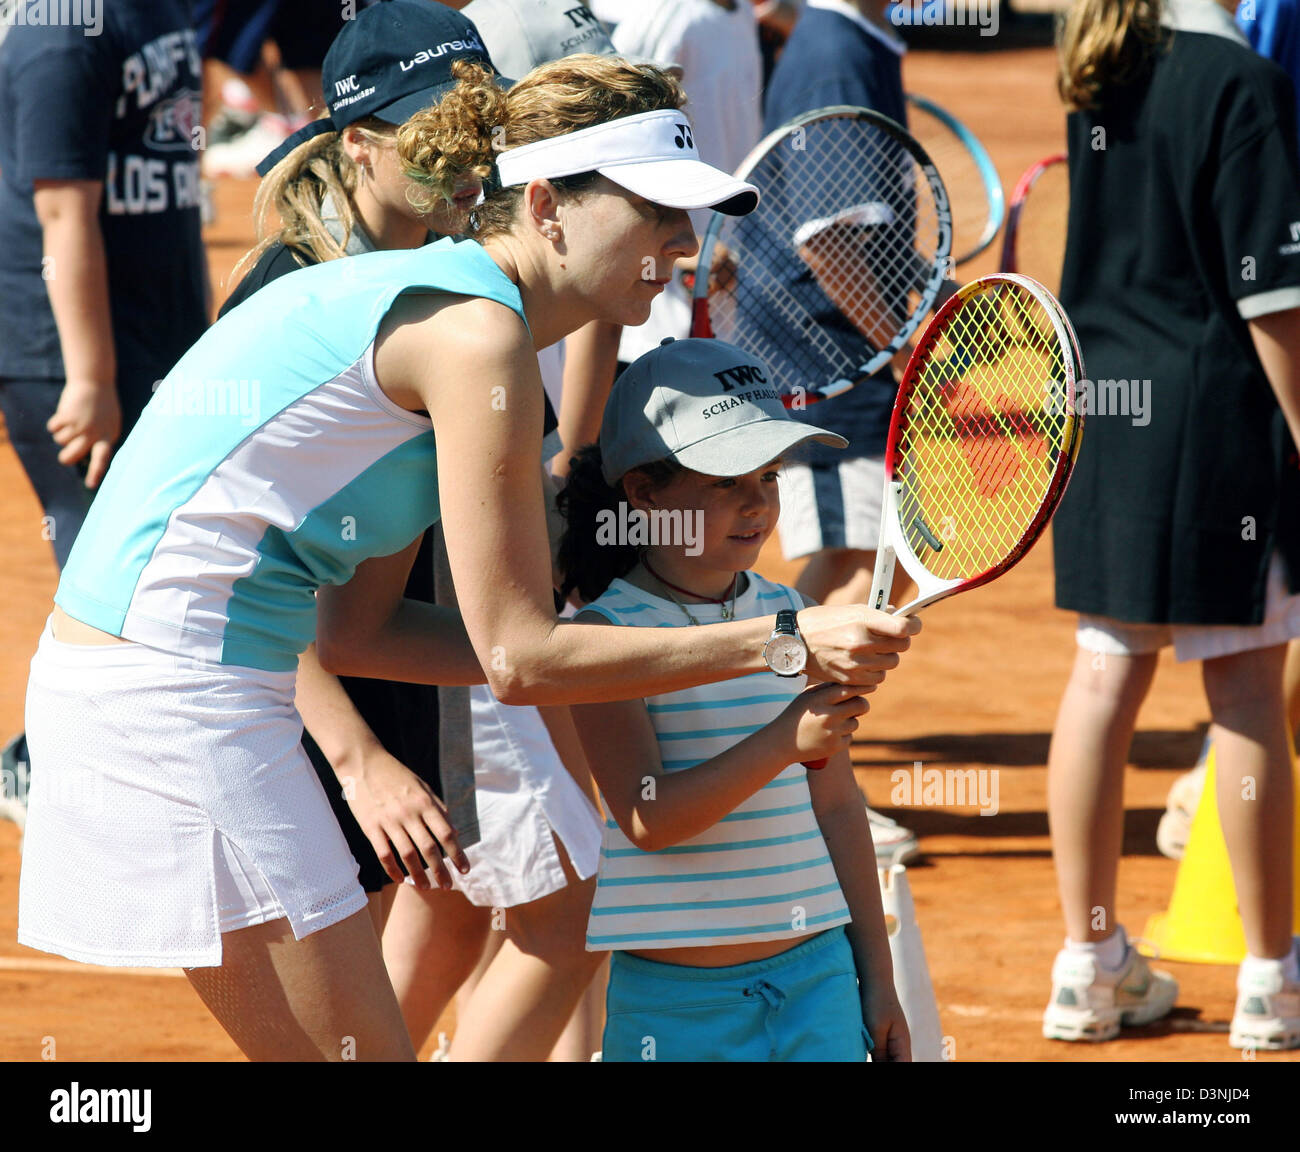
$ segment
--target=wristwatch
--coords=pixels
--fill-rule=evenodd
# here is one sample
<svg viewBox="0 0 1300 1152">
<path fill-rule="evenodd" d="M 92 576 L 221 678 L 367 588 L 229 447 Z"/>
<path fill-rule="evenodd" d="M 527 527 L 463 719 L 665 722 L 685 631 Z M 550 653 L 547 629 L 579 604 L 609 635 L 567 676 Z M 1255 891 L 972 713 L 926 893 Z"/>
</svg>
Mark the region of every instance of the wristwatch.
<svg viewBox="0 0 1300 1152">
<path fill-rule="evenodd" d="M 763 650 L 764 659 L 771 671 L 780 676 L 789 678 L 798 676 L 803 672 L 807 663 L 808 651 L 807 646 L 797 627 L 796 612 L 787 609 L 777 612 L 775 627 Z"/>
</svg>

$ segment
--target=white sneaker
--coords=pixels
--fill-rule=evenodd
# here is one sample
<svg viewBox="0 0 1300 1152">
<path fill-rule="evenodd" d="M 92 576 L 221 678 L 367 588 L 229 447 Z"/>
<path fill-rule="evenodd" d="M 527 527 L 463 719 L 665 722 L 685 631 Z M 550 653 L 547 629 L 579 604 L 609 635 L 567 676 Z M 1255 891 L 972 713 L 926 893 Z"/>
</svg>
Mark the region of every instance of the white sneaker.
<svg viewBox="0 0 1300 1152">
<path fill-rule="evenodd" d="M 1197 765 L 1176 779 L 1167 796 L 1167 809 L 1161 818 L 1156 835 L 1157 848 L 1162 854 L 1172 859 L 1181 860 L 1185 853 L 1192 822 L 1201 799 L 1207 772 L 1207 759 L 1210 743 L 1208 736 L 1203 744 Z"/>
<path fill-rule="evenodd" d="M 1229 1038 L 1231 1047 L 1242 1049 L 1282 1050 L 1300 1047 L 1300 982 L 1286 981 L 1282 969 L 1282 961 L 1247 960 L 1240 966 L 1237 982 L 1238 993 Z"/>
<path fill-rule="evenodd" d="M 1149 1023 L 1167 1014 L 1173 1007 L 1179 991 L 1176 979 L 1164 972 L 1152 969 L 1132 945 L 1128 944 L 1124 964 L 1114 973 L 1099 965 L 1094 956 L 1063 949 L 1057 954 L 1053 967 L 1051 997 L 1043 1018 L 1044 1038 L 1068 1041 L 1103 1041 L 1116 1038 L 1122 1025 L 1137 1025 Z"/>
<path fill-rule="evenodd" d="M 239 177 L 252 177 L 258 164 L 289 135 L 289 124 L 283 117 L 263 114 L 249 130 L 231 140 L 210 145 L 204 152 L 201 162 L 202 176 L 208 179 L 224 176 Z"/>
<path fill-rule="evenodd" d="M 430 1062 L 449 1062 L 449 1054 L 450 1042 L 446 1033 L 439 1032 L 438 1037 L 438 1046 L 433 1050 L 428 1058 Z"/>
<path fill-rule="evenodd" d="M 915 834 L 892 819 L 868 807 L 866 809 L 873 840 L 878 867 L 889 867 L 896 864 L 906 864 L 920 858 L 919 843 Z"/>
</svg>

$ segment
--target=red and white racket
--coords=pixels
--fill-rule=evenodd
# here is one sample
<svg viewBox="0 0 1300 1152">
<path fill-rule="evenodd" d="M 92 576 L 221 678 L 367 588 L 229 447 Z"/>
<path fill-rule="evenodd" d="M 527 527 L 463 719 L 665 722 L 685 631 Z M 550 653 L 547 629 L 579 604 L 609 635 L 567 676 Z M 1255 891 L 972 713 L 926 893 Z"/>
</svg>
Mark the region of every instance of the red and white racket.
<svg viewBox="0 0 1300 1152">
<path fill-rule="evenodd" d="M 893 612 L 908 616 L 939 600 L 983 585 L 1012 569 L 1042 535 L 1067 486 L 1081 442 L 1084 415 L 1076 409 L 1076 387 L 1084 371 L 1073 329 L 1054 297 L 1039 283 L 1019 275 L 993 274 L 961 287 L 941 308 L 921 336 L 907 366 L 894 407 L 885 458 L 884 506 L 869 606 L 884 610 L 899 563 L 918 587 L 915 596 Z"/>
</svg>

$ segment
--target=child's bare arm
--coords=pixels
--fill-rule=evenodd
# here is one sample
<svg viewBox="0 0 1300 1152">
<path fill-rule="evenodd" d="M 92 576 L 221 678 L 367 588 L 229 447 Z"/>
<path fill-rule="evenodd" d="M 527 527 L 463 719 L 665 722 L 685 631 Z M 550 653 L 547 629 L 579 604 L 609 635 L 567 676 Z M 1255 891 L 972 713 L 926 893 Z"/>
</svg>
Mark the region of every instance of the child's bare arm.
<svg viewBox="0 0 1300 1152">
<path fill-rule="evenodd" d="M 573 718 L 590 766 L 613 819 L 635 845 L 649 852 L 665 848 L 706 831 L 786 768 L 797 761 L 827 755 L 846 745 L 868 705 L 851 687 L 822 685 L 801 694 L 778 718 L 711 759 L 687 769 L 664 773 L 656 735 L 642 700 L 572 706 Z"/>
<path fill-rule="evenodd" d="M 1249 323 L 1250 334 L 1270 384 L 1276 395 L 1296 447 L 1300 450 L 1300 309 L 1290 309 L 1252 319 Z"/>
<path fill-rule="evenodd" d="M 875 1045 L 874 1061 L 910 1060 L 910 1038 L 895 988 L 890 947 L 886 931 L 872 836 L 863 799 L 857 786 L 847 748 L 832 756 L 823 770 L 809 773 L 809 788 L 814 811 L 853 920 L 846 930 L 853 950 L 861 988 L 864 1019 Z"/>
</svg>

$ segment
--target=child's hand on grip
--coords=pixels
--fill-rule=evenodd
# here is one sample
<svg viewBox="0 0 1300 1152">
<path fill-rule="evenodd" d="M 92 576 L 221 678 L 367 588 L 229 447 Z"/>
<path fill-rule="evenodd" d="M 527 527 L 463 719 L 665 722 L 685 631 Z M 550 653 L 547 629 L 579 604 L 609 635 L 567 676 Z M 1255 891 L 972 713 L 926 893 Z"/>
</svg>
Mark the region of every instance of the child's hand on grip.
<svg viewBox="0 0 1300 1152">
<path fill-rule="evenodd" d="M 790 703 L 782 714 L 781 721 L 787 724 L 791 740 L 792 760 L 807 761 L 827 758 L 848 746 L 859 725 L 858 718 L 869 710 L 869 703 L 857 687 L 835 684 L 821 684 L 805 690 Z"/>
</svg>

